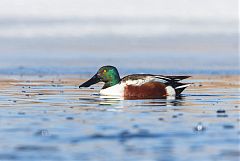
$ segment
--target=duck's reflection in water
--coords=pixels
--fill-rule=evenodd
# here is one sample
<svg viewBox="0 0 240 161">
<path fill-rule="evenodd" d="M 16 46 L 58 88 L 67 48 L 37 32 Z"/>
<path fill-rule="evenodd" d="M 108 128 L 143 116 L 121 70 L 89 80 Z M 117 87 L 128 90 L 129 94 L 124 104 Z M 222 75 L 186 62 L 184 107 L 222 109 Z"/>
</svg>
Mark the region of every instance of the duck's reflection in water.
<svg viewBox="0 0 240 161">
<path fill-rule="evenodd" d="M 161 99 L 140 99 L 142 100 L 137 99 L 127 100 L 122 97 L 105 96 L 99 95 L 99 105 L 106 105 L 113 106 L 116 108 L 121 108 L 138 107 L 145 107 L 150 106 L 148 107 L 165 106 L 183 106 L 184 104 L 184 97 L 180 96 L 176 98 L 177 97 L 168 97 Z"/>
<path fill-rule="evenodd" d="M 92 97 L 85 98 L 83 97 L 79 98 L 79 101 L 81 101 L 81 107 L 90 109 L 94 110 L 115 111 L 119 112 L 123 111 L 127 109 L 133 109 L 137 110 L 138 109 L 144 110 L 149 110 L 153 108 L 156 110 L 156 108 L 161 107 L 165 107 L 184 106 L 188 104 L 185 100 L 184 102 L 184 96 L 177 97 L 168 97 L 160 99 L 135 99 L 127 100 L 122 97 L 114 96 L 107 96 L 96 94 L 94 94 L 90 96 Z"/>
</svg>

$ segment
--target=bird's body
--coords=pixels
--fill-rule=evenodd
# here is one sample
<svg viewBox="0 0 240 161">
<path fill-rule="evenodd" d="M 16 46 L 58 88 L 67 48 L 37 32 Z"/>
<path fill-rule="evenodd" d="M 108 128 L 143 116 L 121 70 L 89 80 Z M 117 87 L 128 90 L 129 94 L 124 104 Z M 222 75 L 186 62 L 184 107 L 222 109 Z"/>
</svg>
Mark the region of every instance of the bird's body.
<svg viewBox="0 0 240 161">
<path fill-rule="evenodd" d="M 152 99 L 165 98 L 168 96 L 178 96 L 184 89 L 190 85 L 178 82 L 180 81 L 189 77 L 190 76 L 165 76 L 161 75 L 141 74 L 135 74 L 129 75 L 121 79 L 120 78 L 116 68 L 111 66 L 105 66 L 100 68 L 97 74 L 92 78 L 78 87 L 87 87 L 100 81 L 106 82 L 100 92 L 101 95 L 114 96 L 122 97 L 125 99 Z"/>
</svg>

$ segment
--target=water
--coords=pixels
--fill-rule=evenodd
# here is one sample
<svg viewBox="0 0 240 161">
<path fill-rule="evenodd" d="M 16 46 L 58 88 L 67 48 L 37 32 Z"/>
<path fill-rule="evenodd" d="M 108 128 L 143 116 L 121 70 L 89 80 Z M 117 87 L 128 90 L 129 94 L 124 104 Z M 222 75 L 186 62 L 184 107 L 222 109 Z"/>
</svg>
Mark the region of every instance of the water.
<svg viewBox="0 0 240 161">
<path fill-rule="evenodd" d="M 147 2 L 143 0 L 124 1 L 117 1 L 105 0 L 102 2 L 95 0 L 90 1 L 62 0 L 55 1 L 41 0 L 14 0 L 10 2 L 7 0 L 1 0 L 0 21 L 0 74 L 35 74 L 49 75 L 66 74 L 91 74 L 104 65 L 113 65 L 119 68 L 122 74 L 139 73 L 172 74 L 219 74 L 224 75 L 239 74 L 238 35 L 238 17 L 237 0 L 233 0 L 228 2 L 224 0 L 185 1 L 163 0 L 151 0 Z"/>
<path fill-rule="evenodd" d="M 121 39 L 117 40 L 110 38 L 106 40 L 103 38 L 87 40 L 69 38 L 53 39 L 10 39 L 0 41 L 1 59 L 0 74 L 41 74 L 45 75 L 58 74 L 92 74 L 98 70 L 102 65 L 111 65 L 116 66 L 121 74 L 143 73 L 164 74 L 219 74 L 224 75 L 239 74 L 239 66 L 238 43 L 236 36 L 225 39 L 222 37 L 215 36 L 206 38 L 197 37 L 185 38 L 176 38 L 138 39 L 133 38 L 129 39 Z"/>
<path fill-rule="evenodd" d="M 41 77 L 35 76 L 2 76 L 0 83 L 1 84 L 0 97 L 1 102 L 0 107 L 0 136 L 1 140 L 0 149 L 0 161 L 16 160 L 20 161 L 45 160 L 112 160 L 167 161 L 177 161 L 193 160 L 197 161 L 214 160 L 238 160 L 240 156 L 239 147 L 239 77 L 235 76 L 195 76 L 187 81 L 196 83 L 184 91 L 181 98 L 174 100 L 157 99 L 153 100 L 122 100 L 101 98 L 97 94 L 102 84 L 93 85 L 93 89 L 78 89 L 78 85 L 85 80 L 77 78 L 80 76 L 45 76 Z"/>
</svg>

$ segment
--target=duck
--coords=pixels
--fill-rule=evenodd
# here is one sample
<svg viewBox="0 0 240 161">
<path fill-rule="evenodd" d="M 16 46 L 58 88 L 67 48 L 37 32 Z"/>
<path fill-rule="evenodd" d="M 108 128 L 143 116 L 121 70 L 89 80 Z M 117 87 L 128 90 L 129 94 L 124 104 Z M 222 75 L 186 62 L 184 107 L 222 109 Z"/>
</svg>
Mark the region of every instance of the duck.
<svg viewBox="0 0 240 161">
<path fill-rule="evenodd" d="M 188 78 L 192 76 L 166 76 L 162 75 L 144 74 L 134 74 L 128 75 L 122 78 L 121 79 L 118 71 L 116 67 L 109 65 L 105 66 L 102 66 L 93 77 L 88 80 L 80 85 L 79 88 L 88 87 L 99 82 L 105 83 L 100 91 L 100 95 L 107 96 L 115 96 L 130 100 L 135 99 L 160 99 L 165 98 L 168 96 L 175 97 L 175 98 L 179 96 L 185 88 L 191 85 L 191 83 L 181 83 L 180 81 Z"/>
</svg>

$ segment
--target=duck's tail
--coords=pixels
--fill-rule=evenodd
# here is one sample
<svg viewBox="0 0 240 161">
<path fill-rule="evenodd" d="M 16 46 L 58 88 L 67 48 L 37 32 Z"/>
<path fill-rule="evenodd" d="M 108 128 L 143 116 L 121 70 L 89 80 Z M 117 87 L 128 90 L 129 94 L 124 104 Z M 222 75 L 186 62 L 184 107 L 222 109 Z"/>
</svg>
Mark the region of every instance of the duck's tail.
<svg viewBox="0 0 240 161">
<path fill-rule="evenodd" d="M 172 81 L 176 81 L 176 82 L 181 80 L 186 79 L 192 76 L 166 76 L 166 77 L 171 79 Z"/>
<path fill-rule="evenodd" d="M 186 79 L 192 76 L 168 76 L 166 77 L 171 79 L 168 83 L 168 85 L 172 86 L 174 89 L 176 93 L 176 96 L 180 95 L 183 90 L 192 84 L 193 83 L 184 83 L 178 82 L 184 79 Z"/>
<path fill-rule="evenodd" d="M 192 84 L 188 83 L 180 83 L 178 82 L 174 87 L 173 85 L 174 90 L 175 88 L 176 96 L 180 95 L 182 91 L 186 88 Z"/>
</svg>

